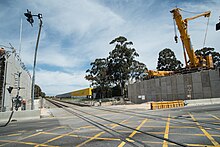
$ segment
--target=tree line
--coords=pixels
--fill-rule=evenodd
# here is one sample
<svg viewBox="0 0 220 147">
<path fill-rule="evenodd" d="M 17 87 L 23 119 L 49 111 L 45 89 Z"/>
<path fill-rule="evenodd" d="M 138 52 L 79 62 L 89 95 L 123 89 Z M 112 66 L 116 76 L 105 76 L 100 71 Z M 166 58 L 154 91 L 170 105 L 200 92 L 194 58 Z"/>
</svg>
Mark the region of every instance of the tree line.
<svg viewBox="0 0 220 147">
<path fill-rule="evenodd" d="M 136 51 L 132 46 L 133 42 L 129 41 L 123 36 L 119 36 L 111 41 L 109 44 L 114 46 L 113 50 L 109 53 L 108 57 L 104 58 L 99 58 L 94 61 L 90 63 L 91 68 L 86 71 L 85 79 L 91 82 L 91 86 L 94 87 L 94 91 L 97 95 L 95 96 L 98 98 L 121 96 L 125 97 L 127 90 L 126 86 L 130 83 L 136 81 L 140 81 L 146 79 L 147 73 L 146 75 L 147 66 L 143 63 L 135 59 L 140 55 Z M 158 62 L 156 67 L 158 71 L 176 71 L 184 67 L 180 60 L 177 59 L 174 52 L 170 48 L 166 48 L 159 52 Z M 194 51 L 196 55 L 205 56 L 209 54 L 213 55 L 213 60 L 214 66 L 218 66 L 220 63 L 220 54 L 214 50 L 214 48 L 207 47 L 202 49 Z"/>
</svg>

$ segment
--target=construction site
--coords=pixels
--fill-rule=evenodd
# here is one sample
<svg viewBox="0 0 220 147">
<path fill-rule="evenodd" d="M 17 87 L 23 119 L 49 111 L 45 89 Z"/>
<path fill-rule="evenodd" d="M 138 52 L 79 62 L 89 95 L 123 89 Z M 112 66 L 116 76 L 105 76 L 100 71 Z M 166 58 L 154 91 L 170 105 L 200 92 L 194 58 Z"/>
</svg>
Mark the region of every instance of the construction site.
<svg viewBox="0 0 220 147">
<path fill-rule="evenodd" d="M 174 27 L 174 41 L 182 44 L 182 54 L 184 61 L 184 65 L 180 62 L 178 67 L 176 67 L 172 70 L 168 68 L 168 64 L 163 65 L 165 70 L 157 68 L 157 70 L 148 69 L 145 64 L 132 59 L 136 56 L 126 58 L 121 62 L 123 53 L 135 55 L 135 48 L 127 48 L 127 45 L 134 45 L 121 35 L 108 43 L 116 45 L 114 49 L 107 58 L 99 58 L 90 63 L 91 68 L 86 71 L 84 78 L 90 82 L 90 85 L 85 88 L 74 90 L 70 90 L 74 86 L 70 84 L 76 76 L 72 74 L 66 78 L 67 71 L 70 70 L 69 65 L 62 64 L 62 68 L 66 70 L 64 75 L 57 71 L 54 77 L 50 71 L 43 75 L 44 56 L 40 61 L 41 68 L 36 68 L 36 72 L 39 73 L 38 80 L 43 79 L 45 85 L 49 87 L 55 83 L 58 83 L 55 88 L 59 93 L 49 96 L 36 96 L 35 85 L 35 70 L 37 55 L 38 44 L 40 40 L 40 34 L 43 27 L 43 18 L 41 12 L 36 15 L 29 10 L 24 14 L 27 20 L 33 28 L 34 17 L 39 18 L 39 27 L 34 56 L 33 74 L 31 75 L 20 57 L 20 53 L 10 44 L 11 47 L 1 45 L 0 52 L 0 146 L 33 146 L 37 147 L 44 146 L 110 146 L 124 147 L 122 146 L 146 147 L 151 146 L 155 147 L 159 146 L 166 147 L 171 146 L 194 147 L 204 146 L 209 147 L 216 147 L 220 146 L 220 106 L 220 56 L 218 52 L 213 50 L 206 50 L 205 43 L 207 35 L 209 22 L 209 18 L 212 14 L 211 10 L 194 14 L 190 17 L 184 18 L 182 14 L 184 10 L 176 7 L 169 11 L 173 19 Z M 205 32 L 205 37 L 203 47 L 200 52 L 194 48 L 192 38 L 189 34 L 189 22 L 199 18 L 208 20 Z M 64 62 L 59 51 L 56 62 Z M 216 31 L 220 31 L 220 22 L 216 24 Z M 70 88 L 63 88 L 65 81 Z M 61 68 L 56 63 L 56 70 Z M 48 82 L 50 77 L 52 77 L 53 81 Z M 121 52 L 116 52 L 117 49 L 122 49 Z M 49 63 L 52 64 L 52 54 Z M 131 66 L 124 66 L 131 62 Z M 135 67 L 140 67 L 140 70 L 136 70 Z M 79 86 L 83 87 L 78 79 Z M 43 46 L 47 43 L 43 40 Z M 68 40 L 66 42 L 62 44 L 68 44 Z M 137 76 L 132 78 L 132 74 Z M 43 34 L 43 38 L 47 35 Z M 59 79 L 63 76 L 62 80 Z"/>
</svg>

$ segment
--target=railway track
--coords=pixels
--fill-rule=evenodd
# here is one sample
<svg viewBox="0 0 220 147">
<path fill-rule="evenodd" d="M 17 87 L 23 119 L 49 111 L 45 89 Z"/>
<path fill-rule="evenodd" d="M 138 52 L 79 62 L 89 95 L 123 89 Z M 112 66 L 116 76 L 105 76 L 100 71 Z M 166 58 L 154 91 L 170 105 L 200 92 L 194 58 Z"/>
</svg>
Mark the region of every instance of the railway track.
<svg viewBox="0 0 220 147">
<path fill-rule="evenodd" d="M 68 112 L 87 122 L 100 129 L 106 132 L 115 137 L 119 138 L 120 140 L 125 142 L 132 146 L 142 146 L 147 147 L 148 145 L 138 140 L 125 136 L 121 133 L 117 132 L 117 131 L 106 126 L 102 124 L 101 124 L 93 119 L 90 118 L 85 116 L 85 114 L 89 116 L 103 120 L 107 122 L 116 124 L 120 126 L 121 127 L 132 130 L 132 131 L 136 131 L 144 135 L 149 136 L 162 140 L 164 140 L 173 144 L 184 147 L 188 147 L 186 146 L 188 145 L 180 143 L 173 140 L 169 139 L 146 132 L 133 128 L 129 126 L 125 125 L 119 123 L 93 114 L 80 110 L 79 104 L 78 106 L 70 102 L 63 102 L 55 100 L 47 99 L 50 102 L 56 106 L 63 109 Z M 145 117 L 146 119 L 146 116 Z"/>
<path fill-rule="evenodd" d="M 87 106 L 87 107 L 89 106 L 90 108 L 100 110 L 109 112 L 118 113 L 131 116 L 130 115 L 141 118 L 147 118 L 153 120 L 159 121 L 163 121 L 166 122 L 167 116 L 152 114 L 148 113 L 134 112 L 130 110 L 126 109 L 127 110 L 118 109 L 112 110 L 112 109 L 96 107 L 90 107 L 90 105 L 76 103 L 59 100 L 55 100 L 63 103 L 72 104 L 70 105 L 84 106 L 82 107 Z M 178 117 L 171 117 L 171 116 L 168 118 L 172 119 L 172 124 L 183 124 L 189 127 L 195 127 L 198 125 L 194 124 L 188 124 L 186 125 L 182 120 L 189 122 L 195 122 L 194 120 L 188 119 L 185 117 L 180 116 Z M 218 130 L 215 128 L 220 126 L 220 124 L 215 124 L 199 120 L 195 121 L 199 123 L 203 127 L 207 127 L 212 129 L 217 132 L 220 132 L 220 130 Z M 189 110 L 187 113 L 191 113 Z"/>
</svg>

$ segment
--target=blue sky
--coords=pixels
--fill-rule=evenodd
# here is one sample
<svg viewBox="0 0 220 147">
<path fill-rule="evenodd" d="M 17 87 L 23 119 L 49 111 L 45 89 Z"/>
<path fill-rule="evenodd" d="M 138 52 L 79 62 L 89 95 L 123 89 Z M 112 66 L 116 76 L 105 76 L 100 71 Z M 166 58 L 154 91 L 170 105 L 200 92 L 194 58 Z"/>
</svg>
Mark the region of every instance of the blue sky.
<svg viewBox="0 0 220 147">
<path fill-rule="evenodd" d="M 212 11 L 210 19 L 208 35 L 205 46 L 214 47 L 219 53 L 220 49 L 220 41 L 219 43 L 220 32 L 215 32 L 215 24 L 219 21 L 220 11 L 220 1 L 214 0 L 31 0 L 0 0 L 0 14 L 1 22 L 0 27 L 1 33 L 0 40 L 0 44 L 8 46 L 9 41 L 15 48 L 19 49 L 19 33 L 21 18 L 23 23 L 21 58 L 32 74 L 33 56 L 38 29 L 38 21 L 36 17 L 33 28 L 26 20 L 24 13 L 28 8 L 34 14 L 43 13 L 43 28 L 38 51 L 36 77 L 36 83 L 45 91 L 47 95 L 54 95 L 79 89 L 89 87 L 89 82 L 84 79 L 85 72 L 90 66 L 89 64 L 97 58 L 107 57 L 109 52 L 115 47 L 108 43 L 120 35 L 124 36 L 129 40 L 133 42 L 135 48 L 140 55 L 137 60 L 146 64 L 149 69 L 156 69 L 158 54 L 163 48 L 169 48 L 173 50 L 179 60 L 183 61 L 182 45 L 179 39 L 178 45 L 173 41 L 174 33 L 172 16 L 170 10 L 177 6 L 187 11 L 196 12 Z M 195 49 L 199 49 L 203 47 L 203 43 L 207 20 L 202 17 L 189 22 L 189 33 L 191 36 L 193 45 Z M 194 16 L 195 14 L 182 12 L 184 18 Z"/>
</svg>

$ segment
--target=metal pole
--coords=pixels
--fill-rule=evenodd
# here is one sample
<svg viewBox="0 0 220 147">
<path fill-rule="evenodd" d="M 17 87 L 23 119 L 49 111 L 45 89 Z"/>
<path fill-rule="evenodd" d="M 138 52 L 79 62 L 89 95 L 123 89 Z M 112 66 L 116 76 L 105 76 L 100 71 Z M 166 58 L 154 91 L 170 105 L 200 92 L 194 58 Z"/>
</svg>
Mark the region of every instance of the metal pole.
<svg viewBox="0 0 220 147">
<path fill-rule="evenodd" d="M 34 110 L 34 93 L 35 79 L 35 72 L 36 62 L 37 52 L 40 36 L 42 25 L 42 21 L 40 17 L 39 19 L 40 21 L 39 26 L 39 30 L 37 39 L 35 51 L 34 60 L 33 70 L 32 81 L 32 87 L 31 91 L 32 89 L 31 94 L 31 110 Z"/>
</svg>

